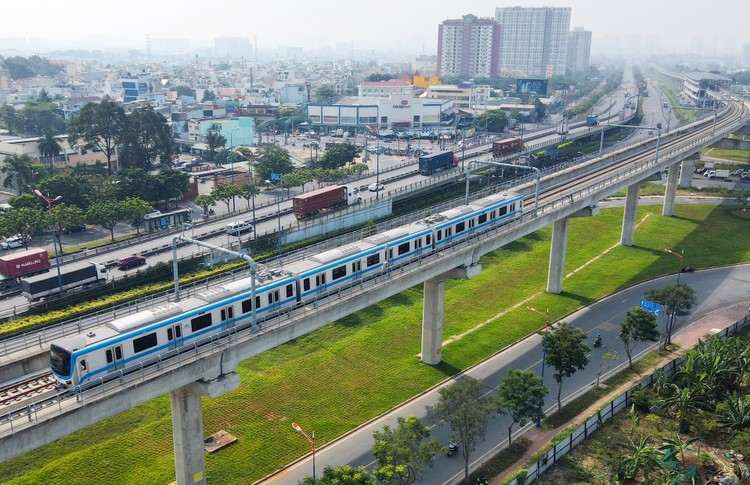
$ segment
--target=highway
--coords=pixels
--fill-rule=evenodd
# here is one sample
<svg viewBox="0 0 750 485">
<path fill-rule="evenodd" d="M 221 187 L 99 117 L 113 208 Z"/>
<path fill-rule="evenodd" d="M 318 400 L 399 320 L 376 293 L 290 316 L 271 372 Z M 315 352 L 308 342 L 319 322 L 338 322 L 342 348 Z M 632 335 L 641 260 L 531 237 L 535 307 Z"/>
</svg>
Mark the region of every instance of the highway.
<svg viewBox="0 0 750 485">
<path fill-rule="evenodd" d="M 426 416 L 425 407 L 437 403 L 439 389 L 466 375 L 482 381 L 488 394 L 495 393 L 499 382 L 509 369 L 527 369 L 539 373 L 541 368 L 541 336 L 534 335 L 506 349 L 457 376 L 401 405 L 384 415 L 359 427 L 354 431 L 316 451 L 316 465 L 319 477 L 324 466 L 358 465 L 373 465 L 374 457 L 368 452 L 373 445 L 372 433 L 387 424 L 395 428 L 399 416 L 415 415 L 432 428 L 432 435 L 447 447 L 451 430 L 445 424 L 435 425 Z M 565 381 L 563 388 L 565 402 L 591 388 L 595 381 L 602 355 L 609 350 L 616 350 L 619 357 L 610 373 L 615 373 L 627 365 L 627 358 L 618 337 L 626 311 L 638 305 L 645 291 L 675 282 L 677 276 L 671 275 L 641 284 L 610 296 L 574 313 L 563 320 L 587 332 L 591 349 L 589 366 Z M 676 332 L 682 331 L 693 321 L 712 312 L 734 304 L 750 303 L 750 265 L 737 266 L 681 274 L 681 281 L 691 286 L 696 292 L 698 303 L 690 316 L 677 318 Z M 481 462 L 504 447 L 507 441 L 507 428 L 511 422 L 507 417 L 499 416 L 491 420 L 485 440 L 471 456 L 470 463 Z M 430 484 L 457 483 L 456 479 L 463 476 L 463 460 L 459 455 L 454 457 L 438 456 L 433 468 L 427 468 L 422 479 L 416 483 Z M 265 485 L 282 485 L 295 484 L 311 473 L 311 457 L 307 456 L 276 475 L 261 482 Z M 557 386 L 552 376 L 552 369 L 547 368 L 544 381 L 550 390 L 545 403 L 547 410 L 556 409 L 555 394 Z M 639 344 L 633 354 L 643 354 L 652 349 L 654 345 Z M 602 348 L 593 348 L 593 339 L 600 333 L 604 342 Z M 664 321 L 663 316 L 658 322 L 663 329 Z M 450 344 L 444 350 L 450 351 Z"/>
</svg>

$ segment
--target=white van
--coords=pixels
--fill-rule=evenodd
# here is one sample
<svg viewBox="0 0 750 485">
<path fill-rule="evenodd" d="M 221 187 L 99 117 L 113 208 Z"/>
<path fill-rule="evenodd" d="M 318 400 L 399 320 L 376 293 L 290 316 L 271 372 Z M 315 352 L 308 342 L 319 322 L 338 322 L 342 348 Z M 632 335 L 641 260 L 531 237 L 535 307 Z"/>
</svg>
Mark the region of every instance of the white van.
<svg viewBox="0 0 750 485">
<path fill-rule="evenodd" d="M 226 225 L 226 234 L 237 236 L 244 232 L 248 231 L 252 229 L 252 227 L 250 223 L 246 221 L 235 221 Z"/>
</svg>

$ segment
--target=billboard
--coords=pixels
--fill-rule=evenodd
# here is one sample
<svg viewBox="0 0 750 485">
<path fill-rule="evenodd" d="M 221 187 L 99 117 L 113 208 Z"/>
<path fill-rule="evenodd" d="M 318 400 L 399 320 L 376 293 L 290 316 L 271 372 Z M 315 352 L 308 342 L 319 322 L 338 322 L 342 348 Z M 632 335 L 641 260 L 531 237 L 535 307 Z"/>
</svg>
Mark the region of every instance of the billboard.
<svg viewBox="0 0 750 485">
<path fill-rule="evenodd" d="M 548 81 L 545 79 L 517 79 L 516 84 L 516 94 L 526 94 L 535 93 L 541 96 L 547 96 Z"/>
</svg>

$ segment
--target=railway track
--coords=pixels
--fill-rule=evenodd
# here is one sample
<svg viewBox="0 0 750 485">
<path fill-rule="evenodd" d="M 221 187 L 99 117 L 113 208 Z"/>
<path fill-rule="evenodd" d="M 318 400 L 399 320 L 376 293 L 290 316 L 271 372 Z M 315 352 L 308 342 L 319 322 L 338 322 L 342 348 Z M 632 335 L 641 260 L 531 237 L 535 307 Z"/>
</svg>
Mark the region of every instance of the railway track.
<svg viewBox="0 0 750 485">
<path fill-rule="evenodd" d="M 25 406 L 25 401 L 37 401 L 42 395 L 54 390 L 57 383 L 51 372 L 47 372 L 4 386 L 0 390 L 0 408 L 6 412 L 8 408 L 13 408 L 17 409 Z"/>
</svg>

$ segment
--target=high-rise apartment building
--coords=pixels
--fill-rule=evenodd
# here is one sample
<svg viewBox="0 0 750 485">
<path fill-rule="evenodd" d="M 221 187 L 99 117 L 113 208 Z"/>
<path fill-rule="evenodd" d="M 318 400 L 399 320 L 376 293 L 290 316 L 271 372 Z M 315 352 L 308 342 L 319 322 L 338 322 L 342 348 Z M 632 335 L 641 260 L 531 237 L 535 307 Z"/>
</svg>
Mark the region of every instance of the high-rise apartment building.
<svg viewBox="0 0 750 485">
<path fill-rule="evenodd" d="M 742 54 L 741 65 L 746 68 L 750 68 L 750 44 L 745 44 L 743 45 Z"/>
<path fill-rule="evenodd" d="M 580 27 L 576 27 L 573 31 L 569 32 L 567 54 L 567 66 L 570 71 L 574 73 L 582 73 L 586 71 L 589 65 L 592 33 L 591 31 L 587 31 Z"/>
<path fill-rule="evenodd" d="M 570 7 L 547 7 L 533 8 L 512 7 L 508 8 L 496 8 L 495 20 L 501 27 L 500 75 L 517 75 L 531 77 L 550 77 L 554 75 L 564 75 L 566 68 L 566 57 L 571 11 Z"/>
<path fill-rule="evenodd" d="M 439 76 L 458 76 L 466 78 L 481 77 L 497 77 L 499 73 L 500 29 L 496 22 L 489 18 L 479 18 L 470 14 L 460 19 L 447 20 L 440 24 L 438 35 L 438 49 L 437 70 Z"/>
<path fill-rule="evenodd" d="M 226 57 L 234 59 L 238 59 L 243 58 L 247 60 L 251 58 L 252 53 L 251 46 L 248 39 L 243 37 L 218 37 L 214 39 L 214 46 L 217 57 Z"/>
</svg>

